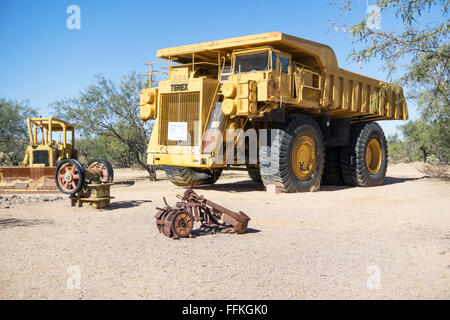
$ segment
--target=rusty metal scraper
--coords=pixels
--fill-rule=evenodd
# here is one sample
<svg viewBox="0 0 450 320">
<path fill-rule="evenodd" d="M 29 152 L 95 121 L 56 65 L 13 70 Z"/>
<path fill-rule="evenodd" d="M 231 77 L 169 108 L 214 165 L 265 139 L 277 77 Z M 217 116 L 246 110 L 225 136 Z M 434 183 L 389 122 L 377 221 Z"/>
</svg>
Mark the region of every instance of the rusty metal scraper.
<svg viewBox="0 0 450 320">
<path fill-rule="evenodd" d="M 200 229 L 216 232 L 242 234 L 246 232 L 247 226 L 250 219 L 246 214 L 240 211 L 236 212 L 232 211 L 204 198 L 202 195 L 198 195 L 189 187 L 182 196 L 180 195 L 176 196 L 182 201 L 176 203 L 176 207 L 171 207 L 164 198 L 165 208 L 159 208 L 155 216 L 157 226 L 159 231 L 168 237 L 172 237 L 175 239 L 186 237 L 194 237 L 192 233 L 194 222 L 199 221 L 201 225 Z M 220 218 L 224 222 L 219 222 Z"/>
</svg>

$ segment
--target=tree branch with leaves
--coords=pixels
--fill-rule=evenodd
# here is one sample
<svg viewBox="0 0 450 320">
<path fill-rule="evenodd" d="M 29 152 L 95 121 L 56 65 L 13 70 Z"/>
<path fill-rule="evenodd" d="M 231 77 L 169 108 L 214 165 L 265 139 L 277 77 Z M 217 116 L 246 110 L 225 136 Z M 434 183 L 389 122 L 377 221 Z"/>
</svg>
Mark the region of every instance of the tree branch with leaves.
<svg viewBox="0 0 450 320">
<path fill-rule="evenodd" d="M 448 141 L 448 133 L 450 129 L 449 73 L 450 50 L 449 37 L 448 0 L 376 0 L 375 5 L 381 14 L 392 14 L 397 21 L 401 23 L 401 27 L 394 30 L 386 30 L 376 27 L 369 23 L 372 18 L 370 14 L 363 17 L 358 23 L 344 26 L 350 32 L 356 47 L 349 54 L 349 58 L 359 63 L 370 61 L 379 57 L 384 63 L 383 70 L 387 72 L 387 80 L 394 82 L 389 89 L 394 91 L 396 86 L 406 86 L 409 92 L 408 98 L 416 102 L 421 113 L 420 122 L 425 124 L 429 130 L 433 131 L 432 135 L 435 140 L 421 141 L 427 144 L 423 149 L 424 157 L 429 153 L 425 150 L 440 150 L 441 161 L 449 162 L 450 152 Z M 336 28 L 345 16 L 353 11 L 355 0 L 329 1 L 332 5 L 337 5 L 339 9 L 338 18 L 332 22 Z M 429 143 L 440 144 L 443 148 L 435 148 Z M 408 137 L 431 136 L 421 134 L 416 136 L 412 134 Z M 433 16 L 426 16 L 432 12 Z"/>
<path fill-rule="evenodd" d="M 112 142 L 113 146 L 123 146 L 126 148 L 114 148 L 123 152 L 122 157 L 126 157 L 139 167 L 147 171 L 151 180 L 155 180 L 156 176 L 154 168 L 146 163 L 146 151 L 152 128 L 152 121 L 146 124 L 139 119 L 139 102 L 140 92 L 147 82 L 134 71 L 126 76 L 117 84 L 100 75 L 96 76 L 95 82 L 75 97 L 53 103 L 51 107 L 57 110 L 57 115 L 75 123 L 77 131 L 81 131 L 84 138 L 89 137 L 96 139 L 102 137 L 104 141 Z M 107 143 L 104 148 L 112 148 Z M 90 149 L 86 148 L 84 155 Z M 102 151 L 96 149 L 97 153 Z"/>
</svg>

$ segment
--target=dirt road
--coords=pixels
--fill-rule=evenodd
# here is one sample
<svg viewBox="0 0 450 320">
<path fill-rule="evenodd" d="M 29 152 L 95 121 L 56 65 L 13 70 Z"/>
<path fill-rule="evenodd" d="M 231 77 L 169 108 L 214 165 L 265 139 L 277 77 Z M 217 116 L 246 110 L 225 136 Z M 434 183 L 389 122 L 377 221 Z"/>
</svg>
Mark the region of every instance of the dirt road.
<svg viewBox="0 0 450 320">
<path fill-rule="evenodd" d="M 209 235 L 175 241 L 157 233 L 154 219 L 155 207 L 163 205 L 162 195 L 175 204 L 177 194 L 183 191 L 166 180 L 151 182 L 140 179 L 146 175 L 139 171 L 117 170 L 116 175 L 119 182 L 112 190 L 114 198 L 111 210 L 96 211 L 90 208 L 71 208 L 67 199 L 36 203 L 14 204 L 8 209 L 0 208 L 0 298 L 77 299 L 105 298 L 148 299 L 357 299 L 450 298 L 450 182 L 422 179 L 412 164 L 389 166 L 386 185 L 374 188 L 323 187 L 320 192 L 296 194 L 267 194 L 262 187 L 250 181 L 245 172 L 228 172 L 215 185 L 197 188 L 197 192 L 231 209 L 245 211 L 251 218 L 249 232 L 243 235 Z"/>
</svg>

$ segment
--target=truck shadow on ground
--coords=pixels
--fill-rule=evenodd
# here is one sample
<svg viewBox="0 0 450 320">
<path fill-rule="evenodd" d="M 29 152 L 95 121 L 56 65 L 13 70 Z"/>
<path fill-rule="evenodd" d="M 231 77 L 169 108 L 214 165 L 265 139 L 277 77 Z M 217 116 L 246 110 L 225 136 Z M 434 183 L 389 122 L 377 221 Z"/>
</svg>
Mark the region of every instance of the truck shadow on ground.
<svg viewBox="0 0 450 320">
<path fill-rule="evenodd" d="M 226 233 L 222 233 L 216 230 L 217 231 L 206 230 L 198 228 L 199 229 L 196 229 L 192 230 L 192 235 L 194 235 L 196 237 L 212 235 L 223 234 L 228 234 Z M 261 230 L 252 228 L 247 228 L 246 232 L 243 234 L 237 235 L 240 236 L 247 234 L 252 234 L 261 232 Z"/>
<path fill-rule="evenodd" d="M 421 177 L 411 178 L 405 177 L 401 178 L 397 177 L 386 177 L 384 183 L 384 185 L 388 185 L 400 183 L 411 181 L 421 180 L 425 178 Z"/>
<path fill-rule="evenodd" d="M 112 186 L 113 188 L 120 187 L 130 187 L 134 185 L 135 184 L 135 180 L 124 180 L 120 181 L 114 181 L 114 185 Z"/>
<path fill-rule="evenodd" d="M 120 209 L 137 207 L 138 206 L 143 205 L 141 204 L 152 202 L 152 200 L 133 200 L 129 201 L 122 201 L 112 202 L 109 207 L 108 210 Z"/>
<path fill-rule="evenodd" d="M 256 183 L 251 180 L 245 180 L 241 181 L 228 183 L 218 183 L 211 185 L 194 186 L 193 189 L 200 190 L 208 190 L 230 192 L 246 192 L 261 191 L 265 191 L 265 186 L 261 183 Z M 410 178 L 408 177 L 386 177 L 383 185 L 389 185 L 406 182 L 420 180 L 424 178 L 422 177 Z M 348 186 L 336 185 L 321 185 L 320 191 L 331 191 L 347 189 L 352 187 Z"/>
<path fill-rule="evenodd" d="M 382 186 L 385 185 L 389 185 L 401 183 L 423 179 L 422 177 L 418 178 L 404 178 L 390 177 L 386 177 L 384 182 Z M 320 191 L 331 191 L 348 189 L 353 187 L 348 186 L 336 185 L 321 185 Z"/>
<path fill-rule="evenodd" d="M 215 184 L 211 185 L 207 185 L 197 186 L 193 187 L 193 189 L 202 190 L 212 190 L 216 191 L 235 192 L 244 192 L 261 191 L 265 191 L 265 186 L 261 183 L 256 183 L 251 180 L 246 180 L 242 181 L 228 183 L 221 183 L 219 182 Z"/>
<path fill-rule="evenodd" d="M 9 218 L 5 219 L 0 219 L 0 230 L 1 230 L 14 227 L 27 227 L 45 224 L 53 224 L 54 222 L 53 220 L 45 219 L 22 219 Z"/>
</svg>

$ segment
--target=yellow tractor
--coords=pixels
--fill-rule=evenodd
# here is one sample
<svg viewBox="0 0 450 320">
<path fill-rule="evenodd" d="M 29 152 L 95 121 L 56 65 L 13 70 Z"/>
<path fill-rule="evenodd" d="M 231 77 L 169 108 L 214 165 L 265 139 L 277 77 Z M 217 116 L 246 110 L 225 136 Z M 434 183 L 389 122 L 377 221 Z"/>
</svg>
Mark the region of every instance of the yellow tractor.
<svg viewBox="0 0 450 320">
<path fill-rule="evenodd" d="M 401 88 L 340 68 L 335 53 L 329 46 L 278 32 L 272 32 L 158 50 L 157 57 L 168 61 L 168 77 L 155 88 L 151 87 L 153 68 L 151 64 L 149 88 L 142 89 L 140 103 L 140 118 L 145 121 L 155 119 L 154 125 L 147 151 L 147 161 L 149 165 L 163 166 L 169 179 L 177 186 L 190 186 L 215 183 L 224 169 L 240 168 L 247 170 L 252 180 L 277 187 L 281 192 L 317 191 L 321 183 L 368 187 L 382 184 L 386 173 L 387 163 L 387 143 L 383 132 L 376 120 L 408 120 L 407 106 Z"/>
<path fill-rule="evenodd" d="M 30 141 L 25 153 L 25 156 L 21 166 L 15 167 L 0 167 L 0 193 L 25 193 L 58 192 L 54 180 L 55 168 L 58 162 L 67 159 L 78 159 L 78 153 L 74 146 L 75 142 L 75 138 L 74 125 L 62 120 L 54 118 L 27 118 L 27 124 Z M 70 140 L 67 134 L 71 133 Z"/>
</svg>

